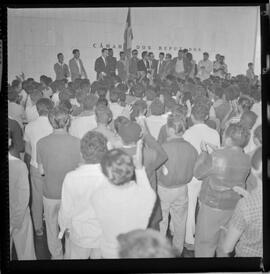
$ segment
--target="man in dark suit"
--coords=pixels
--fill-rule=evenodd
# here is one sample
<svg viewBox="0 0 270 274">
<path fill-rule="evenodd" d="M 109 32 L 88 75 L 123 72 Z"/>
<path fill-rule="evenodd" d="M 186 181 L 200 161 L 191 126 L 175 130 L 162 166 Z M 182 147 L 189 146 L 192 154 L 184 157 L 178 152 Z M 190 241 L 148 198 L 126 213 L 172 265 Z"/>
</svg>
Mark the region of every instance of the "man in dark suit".
<svg viewBox="0 0 270 274">
<path fill-rule="evenodd" d="M 155 76 L 157 72 L 157 70 L 158 60 L 155 59 L 154 54 L 153 52 L 149 52 L 148 54 L 149 68 L 150 71 L 152 76 L 155 77 Z"/>
<path fill-rule="evenodd" d="M 64 63 L 64 55 L 62 53 L 58 53 L 57 56 L 58 62 L 54 65 L 54 69 L 56 76 L 56 80 L 62 80 L 68 78 L 70 75 L 69 69 L 67 64 Z"/>
<path fill-rule="evenodd" d="M 165 55 L 164 52 L 160 52 L 159 55 L 159 60 L 157 60 L 157 66 L 156 71 L 155 78 L 157 78 L 161 79 L 164 74 L 165 70 L 165 64 L 166 64 L 164 59 Z"/>
<path fill-rule="evenodd" d="M 138 70 L 137 65 L 139 60 L 137 56 L 138 56 L 138 52 L 135 48 L 133 51 L 132 49 L 132 56 L 129 61 L 129 71 L 128 69 L 129 75 L 129 79 L 132 79 L 137 78 L 137 74 Z"/>
<path fill-rule="evenodd" d="M 108 71 L 108 64 L 107 60 L 108 54 L 108 50 L 107 48 L 103 48 L 101 52 L 102 54 L 101 56 L 96 59 L 94 68 L 97 74 L 97 80 L 101 78 L 103 78 L 103 76 L 105 76 L 109 74 Z"/>
<path fill-rule="evenodd" d="M 160 76 L 161 78 L 161 80 L 163 80 L 169 75 L 173 73 L 173 69 L 172 56 L 170 53 L 167 53 L 165 58 L 165 62 L 163 72 Z"/>
<path fill-rule="evenodd" d="M 127 61 L 125 57 L 125 54 L 122 50 L 120 53 L 120 58 L 117 62 L 117 65 L 116 65 L 118 76 L 121 78 L 122 82 L 126 82 L 127 78 Z"/>
<path fill-rule="evenodd" d="M 69 61 L 69 66 L 71 74 L 71 81 L 73 82 L 77 79 L 86 79 L 88 78 L 84 67 L 81 59 L 80 58 L 80 52 L 78 49 L 74 49 L 72 53 L 73 53 L 74 57 Z"/>
<path fill-rule="evenodd" d="M 147 57 L 147 51 L 143 51 L 142 54 L 142 59 L 138 61 L 137 67 L 140 79 L 144 78 L 147 74 L 149 67 L 149 63 L 147 59 L 148 55 Z"/>
<path fill-rule="evenodd" d="M 117 61 L 115 57 L 113 57 L 113 49 L 111 48 L 108 49 L 107 66 L 107 70 L 110 76 L 115 76 L 116 74 L 116 65 Z"/>
</svg>

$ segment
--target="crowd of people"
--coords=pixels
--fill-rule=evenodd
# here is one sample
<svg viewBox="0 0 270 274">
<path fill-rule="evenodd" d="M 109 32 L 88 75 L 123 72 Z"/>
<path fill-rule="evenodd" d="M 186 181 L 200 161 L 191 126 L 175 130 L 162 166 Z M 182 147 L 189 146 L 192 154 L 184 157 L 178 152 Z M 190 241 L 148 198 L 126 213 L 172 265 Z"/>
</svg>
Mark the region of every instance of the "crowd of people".
<svg viewBox="0 0 270 274">
<path fill-rule="evenodd" d="M 253 64 L 249 62 L 246 74 L 231 75 L 222 55 L 217 54 L 214 62 L 210 61 L 208 52 L 203 53 L 203 59 L 196 64 L 188 50 L 180 50 L 174 59 L 170 54 L 159 53 L 159 60 L 155 60 L 153 53 L 144 51 L 138 60 L 138 50 L 133 50 L 130 59 L 121 51 L 119 61 L 113 56 L 113 50 L 104 48 L 95 62 L 96 80 L 89 80 L 78 49 L 73 50 L 74 57 L 65 65 L 63 53 L 57 54 L 58 62 L 54 65 L 55 81 L 43 74 L 38 81 L 23 74 L 9 84 L 8 92 L 9 176 L 11 251 L 13 242 L 18 260 L 36 260 L 34 238 L 43 236 L 46 228 L 48 248 L 53 259 L 150 258 L 163 258 L 178 257 L 194 252 L 194 257 L 262 257 L 262 138 L 261 89 L 259 77 L 254 74 Z"/>
</svg>

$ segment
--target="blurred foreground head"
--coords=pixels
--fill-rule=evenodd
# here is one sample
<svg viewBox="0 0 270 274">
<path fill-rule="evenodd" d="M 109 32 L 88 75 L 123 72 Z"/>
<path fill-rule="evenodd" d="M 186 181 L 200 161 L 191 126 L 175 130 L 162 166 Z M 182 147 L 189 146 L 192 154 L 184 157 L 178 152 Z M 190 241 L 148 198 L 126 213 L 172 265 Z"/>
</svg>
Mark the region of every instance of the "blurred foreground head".
<svg viewBox="0 0 270 274">
<path fill-rule="evenodd" d="M 117 238 L 119 243 L 119 258 L 172 258 L 176 257 L 176 252 L 170 244 L 168 240 L 160 234 L 160 232 L 150 229 L 142 230 L 144 229 L 138 229 L 124 234 L 120 234 Z"/>
</svg>

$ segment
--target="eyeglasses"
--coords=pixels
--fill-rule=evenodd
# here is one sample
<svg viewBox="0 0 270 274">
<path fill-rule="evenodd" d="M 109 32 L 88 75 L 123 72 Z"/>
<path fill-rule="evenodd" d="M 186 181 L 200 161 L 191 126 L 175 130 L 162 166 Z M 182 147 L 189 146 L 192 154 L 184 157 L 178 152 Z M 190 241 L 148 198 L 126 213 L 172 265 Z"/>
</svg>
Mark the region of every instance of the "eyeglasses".
<svg viewBox="0 0 270 274">
<path fill-rule="evenodd" d="M 133 55 L 138 55 L 138 53 L 133 53 Z"/>
</svg>

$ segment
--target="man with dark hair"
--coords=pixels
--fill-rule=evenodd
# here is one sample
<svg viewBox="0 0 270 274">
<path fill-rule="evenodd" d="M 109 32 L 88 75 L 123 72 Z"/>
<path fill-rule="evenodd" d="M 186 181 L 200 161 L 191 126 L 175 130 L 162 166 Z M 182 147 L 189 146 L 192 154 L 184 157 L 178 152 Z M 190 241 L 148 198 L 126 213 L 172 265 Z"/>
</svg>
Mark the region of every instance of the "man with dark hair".
<svg viewBox="0 0 270 274">
<path fill-rule="evenodd" d="M 107 64 L 107 69 L 109 76 L 115 76 L 116 74 L 116 66 L 117 62 L 116 57 L 113 56 L 113 49 L 111 48 L 108 49 Z"/>
<path fill-rule="evenodd" d="M 219 243 L 220 227 L 225 226 L 231 217 L 234 209 L 240 197 L 232 188 L 237 186 L 245 189 L 245 183 L 250 171 L 250 161 L 249 156 L 244 153 L 243 149 L 248 143 L 250 136 L 248 129 L 239 124 L 231 124 L 224 132 L 222 140 L 223 148 L 215 150 L 209 155 L 207 143 L 202 149 L 203 150 L 198 159 L 194 168 L 194 176 L 199 180 L 203 180 L 199 197 L 200 205 L 196 224 L 195 245 L 195 257 L 214 257 L 216 252 L 216 256 L 221 256 L 219 249 Z"/>
<path fill-rule="evenodd" d="M 82 111 L 78 116 L 73 119 L 72 118 L 71 124 L 69 130 L 69 134 L 80 139 L 83 137 L 85 133 L 91 130 L 92 130 L 97 126 L 95 117 L 94 112 L 94 108 L 98 99 L 95 95 L 91 94 L 89 95 L 84 97 L 84 99 L 82 102 Z"/>
<path fill-rule="evenodd" d="M 74 49 L 72 52 L 74 56 L 69 62 L 69 66 L 71 75 L 71 81 L 73 82 L 77 79 L 88 79 L 87 74 L 82 61 L 80 58 L 80 52 L 78 49 Z"/>
<path fill-rule="evenodd" d="M 193 125 L 188 129 L 187 129 L 183 135 L 183 138 L 191 144 L 192 144 L 199 154 L 201 153 L 201 143 L 206 142 L 218 147 L 220 146 L 220 138 L 219 133 L 215 130 L 206 125 L 205 122 L 209 115 L 209 107 L 203 102 L 198 101 L 192 108 L 191 113 L 191 120 Z M 195 220 L 195 211 L 197 203 L 197 199 L 200 191 L 201 185 L 201 181 L 198 181 L 194 176 L 192 180 L 188 185 L 188 193 L 189 197 L 188 214 L 186 226 L 186 248 L 193 250 L 194 248 Z"/>
<path fill-rule="evenodd" d="M 40 175 L 44 175 L 43 196 L 44 215 L 45 217 L 48 247 L 53 259 L 63 259 L 62 245 L 61 241 L 58 237 L 59 231 L 57 217 L 58 219 L 58 212 L 60 207 L 62 184 L 66 173 L 76 168 L 80 161 L 80 141 L 78 138 L 71 136 L 67 133 L 67 127 L 69 126 L 70 120 L 69 115 L 65 109 L 58 107 L 56 107 L 50 111 L 48 115 L 49 121 L 53 128 L 53 132 L 49 135 L 39 140 L 37 144 L 37 161 L 39 168 Z"/>
<path fill-rule="evenodd" d="M 103 174 L 107 177 L 107 182 L 94 193 L 91 200 L 93 204 L 96 215 L 102 228 L 102 232 L 101 249 L 103 258 L 118 258 L 118 249 L 117 236 L 121 233 L 126 233 L 135 229 L 146 229 L 157 196 L 151 187 L 144 168 L 142 164 L 142 142 L 140 141 L 136 148 L 137 154 L 133 161 L 131 156 L 119 149 L 114 149 L 107 152 L 103 157 L 101 161 L 101 166 Z M 133 177 L 135 172 L 136 179 Z"/>
<path fill-rule="evenodd" d="M 119 258 L 125 259 L 132 258 L 172 258 L 176 257 L 176 252 L 172 247 L 169 241 L 158 232 L 154 230 L 150 229 L 145 230 L 137 229 L 124 234 L 120 234 L 117 238 L 120 247 L 119 250 Z"/>
<path fill-rule="evenodd" d="M 98 126 L 92 130 L 95 131 L 102 133 L 107 139 L 108 141 L 108 149 L 117 148 L 122 146 L 122 144 L 121 140 L 109 127 L 109 125 L 112 120 L 113 116 L 111 111 L 108 107 L 100 105 L 95 108 L 95 113 L 97 125 Z"/>
<path fill-rule="evenodd" d="M 195 148 L 181 137 L 186 129 L 185 117 L 183 114 L 182 119 L 178 119 L 176 116 L 170 115 L 167 121 L 167 130 L 168 136 L 166 141 L 162 146 L 168 155 L 168 159 L 158 172 L 158 192 L 161 202 L 162 216 L 162 220 L 160 223 L 160 231 L 166 238 L 169 221 L 169 214 L 171 217 L 170 223 L 171 222 L 173 226 L 173 245 L 176 249 L 179 256 L 182 254 L 185 238 L 186 223 L 188 210 L 188 184 L 191 180 L 193 176 L 193 170 L 198 154 Z"/>
<path fill-rule="evenodd" d="M 161 80 L 163 80 L 169 75 L 173 74 L 173 68 L 172 55 L 169 53 L 167 53 L 165 57 L 165 59 L 164 72 L 162 76 L 161 74 Z"/>
<path fill-rule="evenodd" d="M 19 123 L 22 129 L 23 129 L 23 122 L 25 119 L 25 112 L 23 107 L 20 103 L 20 97 L 18 93 L 14 90 L 15 89 L 11 87 L 9 88 L 8 89 L 8 115 Z"/>
<path fill-rule="evenodd" d="M 26 120 L 29 124 L 32 121 L 36 120 L 39 117 L 36 105 L 37 101 L 42 98 L 42 93 L 40 89 L 33 89 L 29 96 L 28 97 L 28 102 L 26 103 L 26 107 L 25 112 Z"/>
<path fill-rule="evenodd" d="M 31 208 L 33 220 L 34 228 L 37 236 L 43 236 L 43 228 L 42 215 L 43 211 L 42 194 L 42 190 L 44 182 L 44 179 L 39 172 L 38 168 L 36 147 L 39 140 L 44 137 L 52 133 L 53 129 L 48 119 L 48 113 L 53 107 L 52 101 L 46 98 L 42 98 L 37 101 L 36 105 L 39 116 L 36 120 L 29 123 L 25 128 L 24 138 L 25 144 L 25 153 L 31 155 L 30 167 L 31 185 L 31 193 L 32 201 Z"/>
<path fill-rule="evenodd" d="M 133 51 L 132 49 L 132 55 L 129 61 L 128 76 L 129 79 L 136 79 L 137 77 L 138 68 L 137 66 L 139 59 L 137 56 L 138 56 L 138 52 L 135 48 Z"/>
<path fill-rule="evenodd" d="M 67 64 L 64 63 L 64 57 L 63 53 L 58 53 L 57 56 L 58 61 L 54 66 L 54 70 L 56 75 L 56 79 L 54 80 L 60 80 L 67 79 L 70 75 L 69 69 Z"/>
<path fill-rule="evenodd" d="M 143 51 L 141 57 L 142 55 L 142 59 L 138 61 L 137 65 L 137 69 L 139 73 L 139 75 L 141 79 L 145 77 L 147 75 L 147 71 L 149 68 L 149 61 L 147 59 L 147 53 L 148 55 L 147 51 Z"/>
<path fill-rule="evenodd" d="M 199 77 L 201 81 L 202 81 L 209 78 L 211 73 L 213 69 L 213 64 L 209 59 L 209 54 L 206 52 L 204 52 L 203 55 L 203 60 L 199 61 L 198 66 L 198 70 L 197 77 Z"/>
<path fill-rule="evenodd" d="M 103 48 L 101 51 L 102 55 L 96 59 L 94 67 L 95 72 L 96 70 L 97 76 L 96 80 L 103 79 L 104 76 L 109 75 L 108 64 L 108 60 L 107 58 L 109 53 L 107 48 Z"/>
<path fill-rule="evenodd" d="M 122 82 L 126 82 L 127 81 L 128 71 L 127 61 L 125 57 L 125 53 L 122 51 L 120 51 L 120 58 L 117 62 L 116 67 L 117 71 L 117 75 L 121 78 Z"/>
<path fill-rule="evenodd" d="M 92 259 L 97 259 L 101 257 L 100 248 L 100 243 L 102 231 L 91 203 L 91 195 L 104 183 L 105 178 L 101 171 L 100 162 L 103 156 L 107 151 L 107 140 L 100 132 L 89 131 L 82 137 L 80 144 L 80 149 L 83 161 L 83 164 L 74 170 L 67 173 L 64 180 L 62 188 L 61 203 L 58 219 L 62 234 L 66 231 L 67 236 L 66 239 L 70 244 L 66 243 L 66 249 L 69 245 L 70 250 L 65 251 L 65 259 L 88 259 L 89 257 Z"/>
<path fill-rule="evenodd" d="M 155 78 L 158 77 L 158 79 L 162 79 L 165 71 L 165 67 L 166 67 L 165 65 L 166 63 L 164 59 L 165 55 L 164 52 L 160 52 L 159 55 L 159 60 L 157 61 L 157 65 L 155 74 Z"/>
<path fill-rule="evenodd" d="M 128 153 L 131 156 L 135 155 L 136 149 L 136 143 L 142 136 L 146 145 L 143 150 L 143 163 L 146 168 L 146 172 L 151 185 L 155 192 L 157 192 L 157 187 L 156 172 L 159 167 L 167 160 L 167 155 L 163 148 L 157 143 L 155 139 L 150 133 L 147 127 L 144 116 L 140 116 L 136 119 L 138 123 L 132 122 L 123 124 L 119 129 L 118 133 L 122 139 L 123 145 L 121 149 Z M 159 223 L 162 218 L 161 213 L 160 201 L 158 199 L 155 204 L 152 214 L 149 221 L 148 227 L 159 230 Z"/>
<path fill-rule="evenodd" d="M 187 62 L 186 58 L 183 58 L 183 50 L 180 49 L 178 52 L 178 57 L 176 57 L 172 60 L 173 72 L 174 76 L 179 77 L 181 79 L 185 79 L 185 74 L 187 71 Z"/>
<path fill-rule="evenodd" d="M 33 227 L 29 207 L 29 201 L 30 193 L 28 175 L 28 171 L 25 163 L 16 157 L 12 156 L 9 150 L 8 156 L 9 166 L 9 211 L 10 217 L 9 221 L 10 225 L 10 260 L 12 260 L 12 245 L 14 242 L 16 253 L 18 260 L 36 260 L 33 235 Z M 9 135 L 9 149 L 11 145 L 11 140 Z"/>
<path fill-rule="evenodd" d="M 25 149 L 25 147 L 23 139 L 23 131 L 18 122 L 15 120 L 9 117 L 8 118 L 8 127 L 10 135 L 11 143 L 10 147 L 9 148 L 9 152 L 11 155 L 20 159 L 20 153 L 23 153 Z"/>
</svg>

